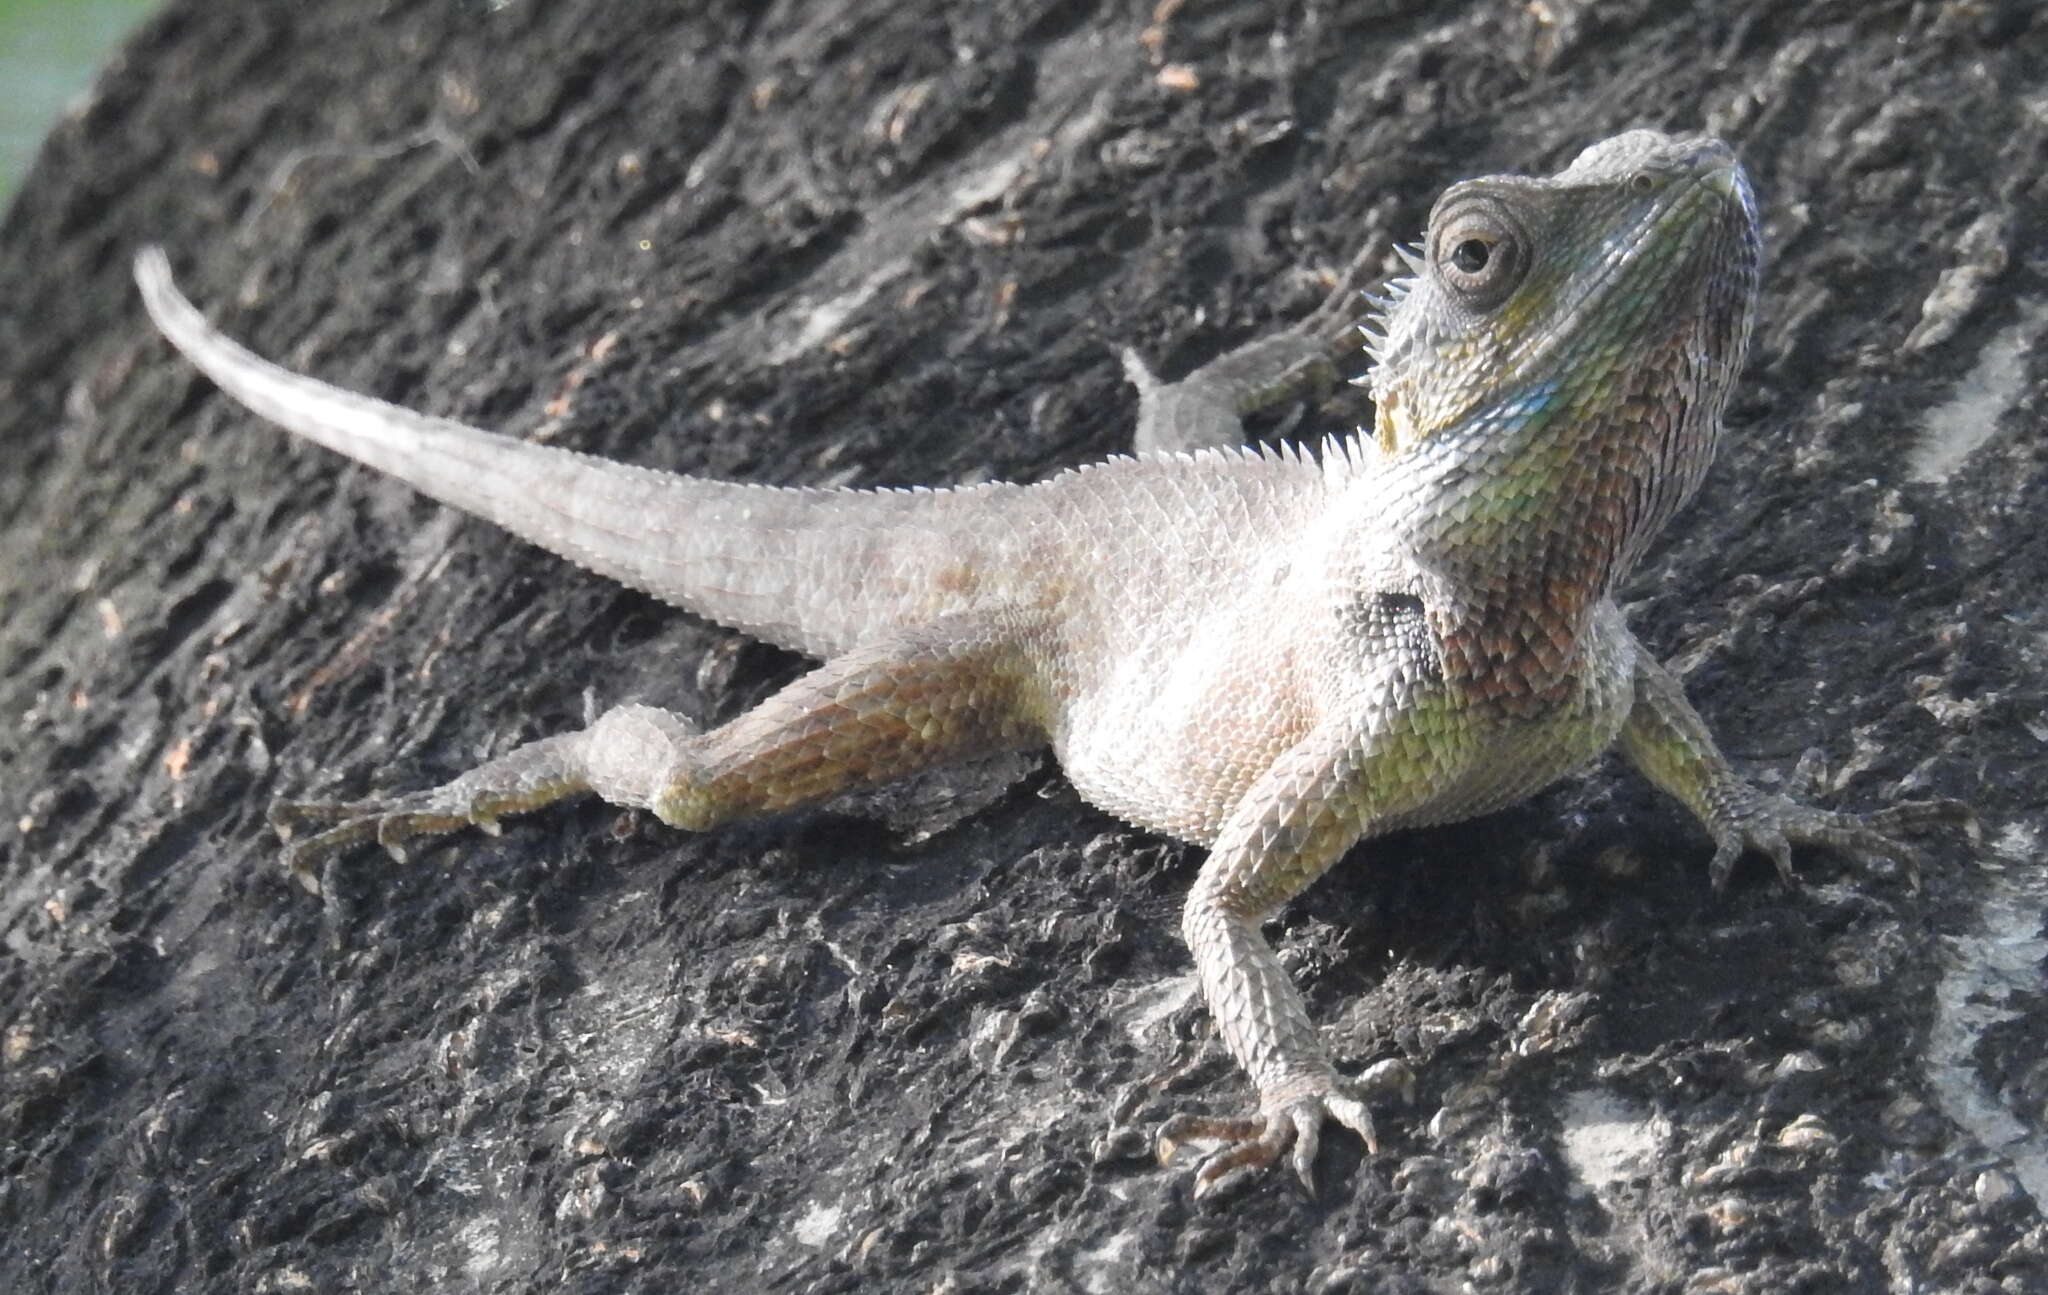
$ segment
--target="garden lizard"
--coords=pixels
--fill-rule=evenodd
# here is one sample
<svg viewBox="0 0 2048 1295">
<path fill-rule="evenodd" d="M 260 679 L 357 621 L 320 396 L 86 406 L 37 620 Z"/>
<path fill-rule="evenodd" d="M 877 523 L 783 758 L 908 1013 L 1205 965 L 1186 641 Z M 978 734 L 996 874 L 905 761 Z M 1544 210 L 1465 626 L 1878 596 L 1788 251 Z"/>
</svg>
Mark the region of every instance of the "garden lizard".
<svg viewBox="0 0 2048 1295">
<path fill-rule="evenodd" d="M 1258 1109 L 1241 1119 L 1179 1115 L 1161 1129 L 1161 1155 L 1190 1140 L 1215 1144 L 1195 1170 L 1199 1193 L 1287 1158 L 1307 1183 L 1326 1118 L 1374 1141 L 1365 1085 L 1340 1075 L 1259 926 L 1364 838 L 1488 813 L 1584 767 L 1612 746 L 1693 813 L 1713 839 L 1717 885 L 1745 849 L 1762 850 L 1789 879 L 1794 843 L 1912 862 L 1897 835 L 1953 815 L 1947 803 L 1901 804 L 1864 817 L 1828 812 L 1760 792 L 1732 772 L 1676 681 L 1626 629 L 1612 594 L 1706 473 L 1751 331 L 1761 258 L 1750 184 L 1725 143 L 1637 130 L 1591 146 L 1557 176 L 1474 178 L 1444 192 L 1404 273 L 1361 313 L 1343 303 L 1166 385 L 1126 354 L 1140 396 L 1138 451 L 1039 482 L 922 490 L 771 488 L 657 472 L 490 433 L 351 393 L 270 365 L 217 331 L 174 287 L 163 253 L 145 249 L 134 268 L 147 309 L 165 336 L 226 392 L 261 416 L 622 583 L 823 663 L 747 713 L 706 732 L 666 709 L 620 705 L 582 730 L 527 743 L 437 788 L 349 805 L 280 807 L 280 830 L 321 826 L 286 849 L 299 878 L 344 846 L 451 832 L 586 792 L 697 831 L 985 753 L 1046 745 L 1086 800 L 1136 825 L 1209 847 L 1185 903 L 1181 928 L 1224 1043 L 1258 1088 Z M 1314 449 L 1242 449 L 1240 415 L 1333 376 L 1362 313 L 1374 425 Z"/>
</svg>

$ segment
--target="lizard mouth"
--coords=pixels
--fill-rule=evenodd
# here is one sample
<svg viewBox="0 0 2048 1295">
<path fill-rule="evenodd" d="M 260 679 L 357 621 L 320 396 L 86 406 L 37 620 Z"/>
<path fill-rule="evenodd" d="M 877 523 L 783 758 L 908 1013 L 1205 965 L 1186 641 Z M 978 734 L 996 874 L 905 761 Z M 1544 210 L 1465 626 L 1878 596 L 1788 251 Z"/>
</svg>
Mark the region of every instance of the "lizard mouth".
<svg viewBox="0 0 2048 1295">
<path fill-rule="evenodd" d="M 1563 353 L 1574 366 L 1592 358 L 1585 353 L 1624 329 L 1638 335 L 1661 331 L 1658 320 L 1712 322 L 1709 316 L 1747 314 L 1747 291 L 1753 290 L 1760 257 L 1753 198 L 1745 176 L 1724 145 L 1714 142 L 1715 154 L 1708 154 L 1690 182 L 1672 188 L 1634 220 L 1612 231 L 1593 251 L 1603 264 L 1599 273 L 1567 279 L 1569 294 L 1557 302 L 1551 329 L 1535 331 L 1547 343 L 1525 355 L 1532 368 L 1540 366 L 1548 351 Z M 1719 286 L 1732 280 L 1746 291 L 1723 298 Z M 1588 326 L 1596 319 L 1607 321 L 1604 328 Z"/>
</svg>

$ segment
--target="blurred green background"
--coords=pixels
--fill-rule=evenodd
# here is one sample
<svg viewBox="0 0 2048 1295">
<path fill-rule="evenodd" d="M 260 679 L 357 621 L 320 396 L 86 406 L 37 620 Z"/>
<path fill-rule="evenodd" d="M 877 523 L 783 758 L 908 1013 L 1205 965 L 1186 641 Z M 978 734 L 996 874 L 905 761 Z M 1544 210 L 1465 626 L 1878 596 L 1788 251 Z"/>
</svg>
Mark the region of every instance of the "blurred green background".
<svg viewBox="0 0 2048 1295">
<path fill-rule="evenodd" d="M 59 114 L 89 86 L 95 72 L 122 38 L 154 5 L 157 0 L 0 0 L 0 207 L 4 207 L 34 159 L 39 143 Z"/>
</svg>

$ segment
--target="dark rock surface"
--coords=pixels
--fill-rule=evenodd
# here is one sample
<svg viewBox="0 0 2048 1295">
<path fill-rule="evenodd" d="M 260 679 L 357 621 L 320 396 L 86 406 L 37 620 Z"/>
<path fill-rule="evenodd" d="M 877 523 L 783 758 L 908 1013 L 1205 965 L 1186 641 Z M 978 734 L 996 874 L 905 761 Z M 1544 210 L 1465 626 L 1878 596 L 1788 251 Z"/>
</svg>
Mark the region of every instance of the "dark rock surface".
<svg viewBox="0 0 2048 1295">
<path fill-rule="evenodd" d="M 174 2 L 57 131 L 0 230 L 0 1287 L 9 1291 L 572 1290 L 2048 1290 L 2048 997 L 2040 983 L 2048 485 L 2041 433 L 2048 23 L 2031 3 L 1205 3 L 786 4 Z M 1718 899 L 1683 813 L 1613 764 L 1500 817 L 1365 847 L 1273 928 L 1345 1064 L 1405 1056 L 1422 1076 L 1416 1103 L 1384 1111 L 1382 1155 L 1333 1135 L 1314 1199 L 1280 1175 L 1213 1205 L 1150 1160 L 1148 1132 L 1173 1109 L 1236 1110 L 1249 1096 L 1194 1001 L 1175 919 L 1200 853 L 1126 829 L 1080 803 L 1047 763 L 943 778 L 883 819 L 863 804 L 692 838 L 595 806 L 456 838 L 403 869 L 367 855 L 340 872 L 331 910 L 287 884 L 263 816 L 272 797 L 418 786 L 635 697 L 730 717 L 803 668 L 468 522 L 235 412 L 151 336 L 126 278 L 131 251 L 161 240 L 197 301 L 262 352 L 356 390 L 627 460 L 759 481 L 888 485 L 1038 477 L 1124 446 L 1135 406 L 1112 351 L 1131 342 L 1172 374 L 1309 307 L 1354 255 L 1415 234 L 1439 189 L 1474 172 L 1553 169 L 1588 141 L 1634 124 L 1711 129 L 1737 141 L 1769 211 L 1766 312 L 1723 462 L 1631 587 L 1633 624 L 1673 658 L 1736 763 L 1768 781 L 1818 747 L 1835 804 L 1959 794 L 1984 814 L 1984 841 L 1931 841 L 1923 889 L 1815 854 L 1793 894 L 1753 860 Z M 1350 395 L 1269 429 L 1315 436 L 1364 416 Z"/>
</svg>

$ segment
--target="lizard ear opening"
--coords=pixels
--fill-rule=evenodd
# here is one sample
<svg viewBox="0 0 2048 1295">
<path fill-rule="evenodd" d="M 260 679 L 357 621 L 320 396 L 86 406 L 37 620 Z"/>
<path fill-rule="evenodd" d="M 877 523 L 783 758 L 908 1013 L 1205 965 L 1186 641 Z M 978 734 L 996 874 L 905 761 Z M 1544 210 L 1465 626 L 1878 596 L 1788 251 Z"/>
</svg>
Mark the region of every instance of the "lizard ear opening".
<svg viewBox="0 0 2048 1295">
<path fill-rule="evenodd" d="M 1490 311 L 1506 300 L 1525 277 L 1530 261 L 1528 236 L 1522 226 L 1497 199 L 1473 194 L 1440 210 L 1431 227 L 1429 241 L 1430 268 L 1465 308 L 1478 312 Z"/>
</svg>

